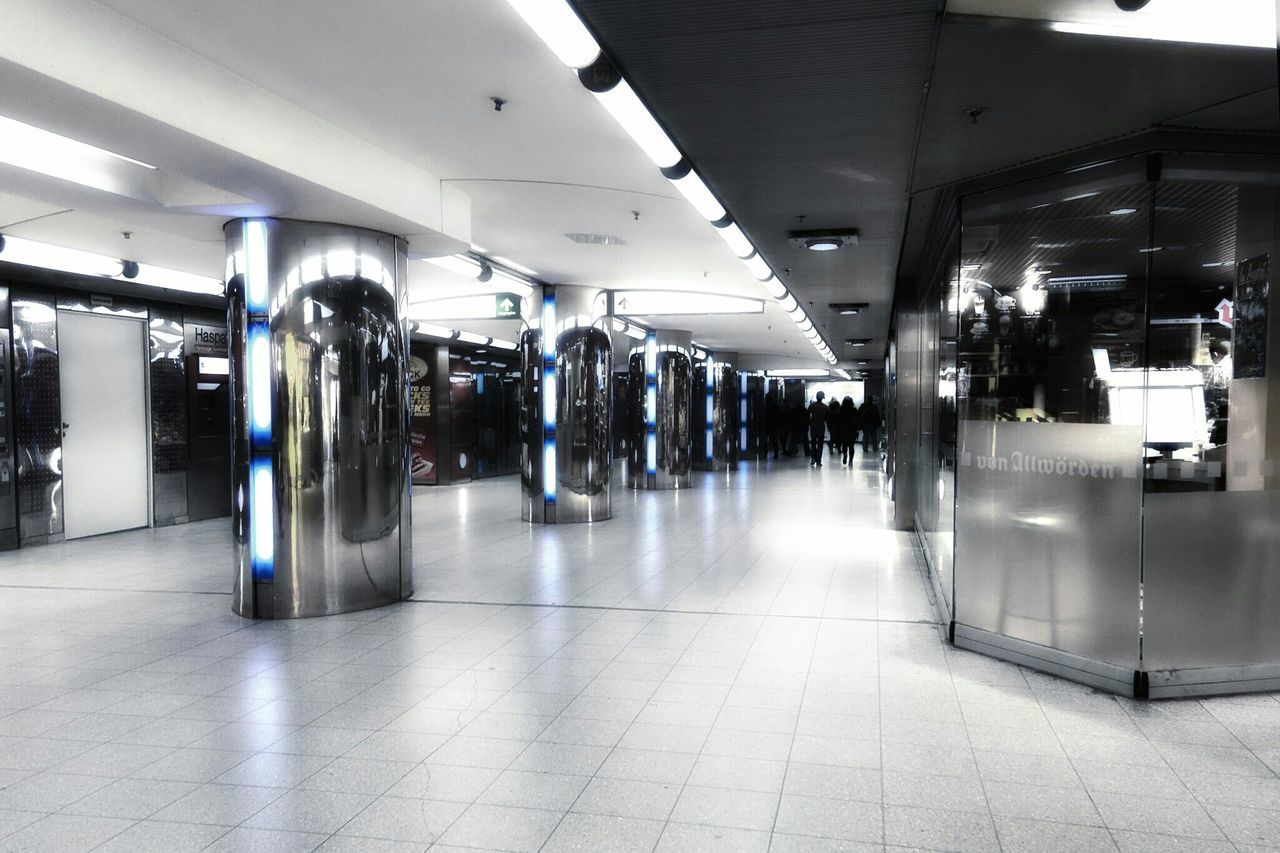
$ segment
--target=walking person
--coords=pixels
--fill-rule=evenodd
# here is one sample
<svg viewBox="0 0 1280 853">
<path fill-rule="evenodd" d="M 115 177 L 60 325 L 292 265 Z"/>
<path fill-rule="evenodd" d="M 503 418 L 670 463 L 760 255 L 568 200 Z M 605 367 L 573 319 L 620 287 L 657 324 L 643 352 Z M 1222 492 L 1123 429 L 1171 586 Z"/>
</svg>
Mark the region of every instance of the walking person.
<svg viewBox="0 0 1280 853">
<path fill-rule="evenodd" d="M 813 466 L 821 467 L 825 438 L 828 408 L 823 401 L 825 397 L 824 392 L 818 391 L 814 401 L 808 408 L 808 441 L 811 452 L 810 461 Z"/>
<path fill-rule="evenodd" d="M 854 460 L 860 425 L 860 413 L 851 397 L 846 396 L 842 402 L 842 412 L 844 423 L 842 429 L 844 440 L 842 450 L 842 463 L 848 465 Z"/>
<path fill-rule="evenodd" d="M 880 414 L 873 398 L 868 397 L 859 409 L 859 418 L 862 431 L 862 441 L 864 450 L 868 452 L 878 451 L 879 439 Z"/>
<path fill-rule="evenodd" d="M 779 434 L 782 429 L 782 421 L 781 412 L 776 399 L 771 393 L 765 396 L 762 424 L 765 437 L 765 457 L 767 457 L 771 449 L 775 460 L 779 458 L 781 449 L 781 443 Z"/>
</svg>

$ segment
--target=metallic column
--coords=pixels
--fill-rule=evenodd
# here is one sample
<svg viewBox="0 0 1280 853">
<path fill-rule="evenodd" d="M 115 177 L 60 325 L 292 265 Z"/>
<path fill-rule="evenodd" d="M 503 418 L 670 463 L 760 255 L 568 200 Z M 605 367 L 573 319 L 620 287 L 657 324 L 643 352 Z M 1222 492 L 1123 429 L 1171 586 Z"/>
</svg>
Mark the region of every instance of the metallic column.
<svg viewBox="0 0 1280 853">
<path fill-rule="evenodd" d="M 607 293 L 597 288 L 547 285 L 531 297 L 527 325 L 521 336 L 522 377 L 521 390 L 522 489 L 521 518 L 527 521 L 546 523 L 592 522 L 608 519 L 611 514 L 610 477 L 611 473 L 612 345 L 608 330 Z"/>
<path fill-rule="evenodd" d="M 712 456 L 710 470 L 723 471 L 735 468 L 740 458 L 740 397 L 737 365 L 738 357 L 736 352 L 714 352 L 710 358 L 708 370 L 708 395 L 710 399 L 711 421 L 708 428 L 711 433 Z"/>
<path fill-rule="evenodd" d="M 691 485 L 693 439 L 690 429 L 690 412 L 692 383 L 691 336 L 687 331 L 659 330 L 649 334 L 645 341 L 634 347 L 629 355 L 630 385 L 633 403 L 631 450 L 628 461 L 628 486 L 638 489 L 688 489 Z"/>
<path fill-rule="evenodd" d="M 344 226 L 271 219 L 232 220 L 225 226 L 232 419 L 233 521 L 238 569 L 232 606 L 239 615 L 262 618 L 291 618 L 347 612 L 388 604 L 412 594 L 408 437 L 408 363 L 406 245 L 401 239 L 377 232 Z"/>
<path fill-rule="evenodd" d="M 767 455 L 763 425 L 763 410 L 765 386 L 765 378 L 756 374 L 740 373 L 738 377 L 739 399 L 739 445 L 740 458 L 745 461 L 766 459 Z"/>
</svg>

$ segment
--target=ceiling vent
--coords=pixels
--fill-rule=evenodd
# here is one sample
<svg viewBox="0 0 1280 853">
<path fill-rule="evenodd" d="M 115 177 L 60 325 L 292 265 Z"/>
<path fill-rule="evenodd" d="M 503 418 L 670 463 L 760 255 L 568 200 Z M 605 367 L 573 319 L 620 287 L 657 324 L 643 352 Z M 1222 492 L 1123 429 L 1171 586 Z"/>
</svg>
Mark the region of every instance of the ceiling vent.
<svg viewBox="0 0 1280 853">
<path fill-rule="evenodd" d="M 830 303 L 829 306 L 832 311 L 840 315 L 856 315 L 864 311 L 868 308 L 868 303 L 863 302 L 855 303 L 849 302 L 847 303 Z"/>
<path fill-rule="evenodd" d="M 568 233 L 564 235 L 576 243 L 584 245 L 595 245 L 604 246 L 625 245 L 626 241 L 616 235 L 593 233 Z"/>
</svg>

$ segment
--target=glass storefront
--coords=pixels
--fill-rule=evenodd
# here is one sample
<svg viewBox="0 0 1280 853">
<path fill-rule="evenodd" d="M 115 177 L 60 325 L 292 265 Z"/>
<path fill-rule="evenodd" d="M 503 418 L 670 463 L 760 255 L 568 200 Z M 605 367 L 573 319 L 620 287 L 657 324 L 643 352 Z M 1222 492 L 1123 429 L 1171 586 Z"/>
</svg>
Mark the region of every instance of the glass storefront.
<svg viewBox="0 0 1280 853">
<path fill-rule="evenodd" d="M 960 198 L 960 239 L 947 274 L 931 287 L 907 327 L 917 330 L 919 446 L 915 449 L 914 518 L 954 623 L 955 642 L 1049 668 L 1108 689 L 1160 695 L 1273 687 L 1280 682 L 1280 515 L 1275 461 L 1280 445 L 1280 356 L 1270 328 L 1279 322 L 1269 306 L 1272 258 L 1280 258 L 1280 168 L 1263 158 L 1152 153 Z"/>
</svg>

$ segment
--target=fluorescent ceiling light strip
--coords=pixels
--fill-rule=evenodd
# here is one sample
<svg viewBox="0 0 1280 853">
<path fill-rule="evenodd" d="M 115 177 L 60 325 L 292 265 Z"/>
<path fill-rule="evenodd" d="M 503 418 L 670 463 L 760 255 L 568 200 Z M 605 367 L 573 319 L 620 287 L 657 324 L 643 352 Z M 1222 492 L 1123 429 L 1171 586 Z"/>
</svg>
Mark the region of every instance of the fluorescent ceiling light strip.
<svg viewBox="0 0 1280 853">
<path fill-rule="evenodd" d="M 771 277 L 763 282 L 764 287 L 771 297 L 777 300 L 782 299 L 787 293 L 787 288 L 775 277 Z"/>
<path fill-rule="evenodd" d="M 81 250 L 68 248 L 12 236 L 5 235 L 3 248 L 0 252 L 0 261 L 56 270 L 76 274 L 95 276 L 114 277 L 120 275 L 124 266 L 120 259 Z"/>
<path fill-rule="evenodd" d="M 481 268 L 479 261 L 465 255 L 451 255 L 449 256 L 423 259 L 428 263 L 450 272 L 470 278 L 478 278 Z"/>
<path fill-rule="evenodd" d="M 454 334 L 454 330 L 450 328 L 428 323 L 419 323 L 415 323 L 415 331 L 425 335 L 442 338 L 452 338 Z"/>
<path fill-rule="evenodd" d="M 752 244 L 736 223 L 731 223 L 724 227 L 717 228 L 716 232 L 739 258 L 749 257 L 755 250 Z"/>
<path fill-rule="evenodd" d="M 793 295 L 788 293 L 778 300 L 778 305 L 785 311 L 790 313 L 798 307 L 798 304 Z"/>
<path fill-rule="evenodd" d="M 465 331 L 460 331 L 456 333 L 456 339 L 462 342 L 482 346 L 488 345 L 491 339 L 487 336 L 480 335 Z"/>
<path fill-rule="evenodd" d="M 127 164 L 151 171 L 157 170 L 153 165 L 78 141 L 4 116 L 0 116 L 0 162 L 100 190 L 113 191 L 122 184 L 121 165 Z"/>
<path fill-rule="evenodd" d="M 744 264 L 747 268 L 755 277 L 763 282 L 773 277 L 773 272 L 758 253 L 742 260 Z"/>
<path fill-rule="evenodd" d="M 613 88 L 605 92 L 592 93 L 640 147 L 653 163 L 660 168 L 668 168 L 675 165 L 682 159 L 679 151 L 626 81 L 622 80 Z"/>
<path fill-rule="evenodd" d="M 124 279 L 121 275 L 116 278 L 122 281 L 131 281 L 136 284 L 192 293 L 202 293 L 220 296 L 224 291 L 224 284 L 217 279 L 140 263 L 138 276 L 134 280 Z"/>
<path fill-rule="evenodd" d="M 581 68 L 591 64 L 600 52 L 599 46 L 578 16 L 565 0 L 508 0 L 509 4 L 525 21 L 563 64 L 572 68 Z"/>
<path fill-rule="evenodd" d="M 410 318 L 417 320 L 495 319 L 497 315 L 494 294 L 482 294 L 443 298 L 418 302 L 410 306 Z"/>
<path fill-rule="evenodd" d="M 489 344 L 493 347 L 505 350 L 515 350 L 519 347 L 518 343 L 499 339 L 491 339 Z"/>
<path fill-rule="evenodd" d="M 534 288 L 530 283 L 504 271 L 495 269 L 488 285 L 498 285 L 525 298 L 532 295 Z"/>
<path fill-rule="evenodd" d="M 766 370 L 766 376 L 772 378 L 807 378 L 826 377 L 830 375 L 828 369 L 814 368 L 799 368 L 795 369 L 788 369 Z"/>
<path fill-rule="evenodd" d="M 1148 26 L 1139 25 L 1131 26 L 1099 22 L 1050 22 L 1050 29 L 1062 33 L 1146 40 L 1276 49 L 1274 24 L 1268 27 L 1261 21 L 1237 11 L 1232 15 L 1232 6 L 1238 7 L 1246 5 L 1238 0 L 1233 4 L 1202 4 L 1207 14 L 1186 16 L 1176 21 L 1150 21 Z"/>
<path fill-rule="evenodd" d="M 761 300 L 723 294 L 657 290 L 615 291 L 614 298 L 615 311 L 627 316 L 762 313 L 765 308 Z"/>
<path fill-rule="evenodd" d="M 683 177 L 670 181 L 675 187 L 706 220 L 713 222 L 725 218 L 726 213 L 724 208 L 696 172 L 692 170 Z"/>
<path fill-rule="evenodd" d="M 532 277 L 536 277 L 537 273 L 531 269 L 507 258 L 501 256 L 493 255 L 491 259 L 520 273 Z M 495 275 L 503 275 L 502 271 L 495 269 Z"/>
</svg>

